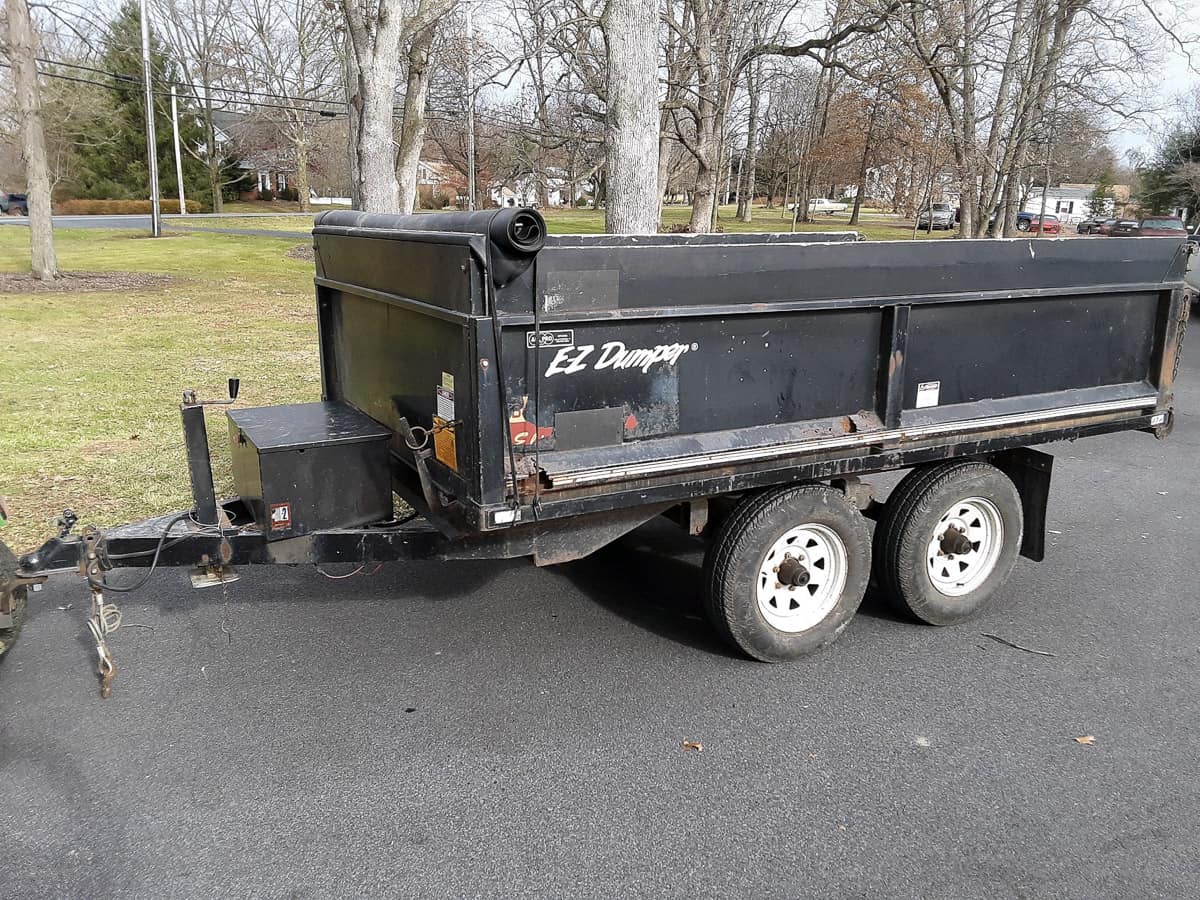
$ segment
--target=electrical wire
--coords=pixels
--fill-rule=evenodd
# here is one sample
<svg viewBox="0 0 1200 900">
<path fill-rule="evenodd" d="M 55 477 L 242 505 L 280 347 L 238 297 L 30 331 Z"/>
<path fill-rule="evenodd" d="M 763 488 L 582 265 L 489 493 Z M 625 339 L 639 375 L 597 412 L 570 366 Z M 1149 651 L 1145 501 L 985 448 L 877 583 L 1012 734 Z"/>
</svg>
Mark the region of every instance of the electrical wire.
<svg viewBox="0 0 1200 900">
<path fill-rule="evenodd" d="M 160 538 L 154 553 L 153 559 L 147 572 L 141 579 L 130 585 L 116 585 L 96 580 L 89 574 L 87 578 L 89 585 L 99 590 L 117 593 L 131 593 L 143 587 L 153 575 L 156 569 L 169 532 L 178 523 L 191 517 L 191 511 L 176 516 L 167 524 Z"/>
</svg>

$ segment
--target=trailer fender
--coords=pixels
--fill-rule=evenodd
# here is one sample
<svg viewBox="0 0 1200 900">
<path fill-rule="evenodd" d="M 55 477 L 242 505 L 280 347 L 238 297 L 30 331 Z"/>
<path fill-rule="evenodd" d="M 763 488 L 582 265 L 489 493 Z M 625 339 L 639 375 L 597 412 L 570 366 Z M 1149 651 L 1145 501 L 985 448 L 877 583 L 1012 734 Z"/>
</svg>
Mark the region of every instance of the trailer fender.
<svg viewBox="0 0 1200 900">
<path fill-rule="evenodd" d="M 1018 448 L 992 454 L 988 460 L 1003 472 L 1014 484 L 1020 496 L 1024 521 L 1024 532 L 1020 552 L 1022 556 L 1037 562 L 1043 561 L 1045 557 L 1046 515 L 1054 457 L 1049 454 L 1029 448 Z"/>
</svg>

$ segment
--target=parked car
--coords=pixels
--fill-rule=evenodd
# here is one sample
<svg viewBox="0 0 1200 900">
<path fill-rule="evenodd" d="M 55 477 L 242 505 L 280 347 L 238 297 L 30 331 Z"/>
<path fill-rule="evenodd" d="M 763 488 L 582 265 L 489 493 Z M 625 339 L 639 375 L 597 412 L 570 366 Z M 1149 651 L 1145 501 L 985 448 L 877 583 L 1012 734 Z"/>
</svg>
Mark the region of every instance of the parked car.
<svg viewBox="0 0 1200 900">
<path fill-rule="evenodd" d="M 1044 216 L 1031 215 L 1025 230 L 1035 234 L 1060 234 L 1061 230 L 1061 223 L 1057 216 L 1058 215 L 1048 214 Z"/>
<path fill-rule="evenodd" d="M 935 203 L 920 212 L 917 219 L 918 228 L 949 229 L 954 228 L 955 218 L 955 209 L 946 203 Z"/>
<path fill-rule="evenodd" d="M 1103 220 L 1097 228 L 1096 233 L 1106 236 L 1111 235 L 1112 229 L 1119 220 L 1116 218 L 1108 218 Z"/>
<path fill-rule="evenodd" d="M 1088 234 L 1097 233 L 1100 226 L 1106 219 L 1103 217 L 1091 217 L 1080 222 L 1077 227 L 1077 233 L 1082 234 Z"/>
<path fill-rule="evenodd" d="M 1138 230 L 1140 223 L 1138 220 L 1120 219 L 1113 224 L 1109 233 L 1112 236 L 1134 236 L 1138 234 Z"/>
<path fill-rule="evenodd" d="M 11 214 L 28 215 L 27 195 L 24 193 L 12 193 L 4 191 L 0 191 L 0 213 L 7 214 Z"/>
<path fill-rule="evenodd" d="M 1141 236 L 1169 236 L 1186 237 L 1186 230 L 1184 224 L 1180 219 L 1174 217 L 1160 216 L 1142 218 L 1138 225 L 1137 234 Z"/>
<path fill-rule="evenodd" d="M 831 216 L 835 213 L 844 212 L 848 209 L 848 204 L 824 198 L 809 199 L 808 206 L 809 213 L 824 213 Z"/>
</svg>

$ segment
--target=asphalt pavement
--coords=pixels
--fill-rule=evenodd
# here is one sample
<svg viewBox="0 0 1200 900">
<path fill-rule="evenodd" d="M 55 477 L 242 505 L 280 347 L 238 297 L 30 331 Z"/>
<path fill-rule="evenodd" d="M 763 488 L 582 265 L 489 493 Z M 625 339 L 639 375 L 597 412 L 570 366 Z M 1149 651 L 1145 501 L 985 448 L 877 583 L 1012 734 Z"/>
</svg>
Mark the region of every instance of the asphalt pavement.
<svg viewBox="0 0 1200 900">
<path fill-rule="evenodd" d="M 288 213 L 197 213 L 186 216 L 176 215 L 163 215 L 163 226 L 165 230 L 188 231 L 200 230 L 218 233 L 251 236 L 308 238 L 310 231 L 282 231 L 270 229 L 238 228 L 227 228 L 212 226 L 189 227 L 188 221 L 205 220 L 218 222 L 222 219 L 233 218 L 239 219 L 270 218 L 278 216 L 294 216 Z M 75 229 L 127 229 L 151 231 L 151 219 L 149 215 L 57 215 L 52 217 L 54 228 Z M 0 215 L 0 226 L 28 227 L 28 217 Z"/>
<path fill-rule="evenodd" d="M 997 603 L 974 624 L 940 630 L 896 620 L 872 593 L 844 635 L 823 653 L 795 664 L 768 666 L 731 655 L 699 616 L 699 549 L 665 524 L 648 527 L 585 561 L 543 571 L 523 562 L 389 566 L 375 575 L 330 582 L 310 568 L 246 571 L 236 585 L 195 593 L 178 570 L 155 574 L 147 590 L 122 599 L 126 625 L 111 640 L 119 670 L 112 699 L 98 700 L 84 589 L 76 577 L 60 576 L 37 595 L 20 642 L 0 665 L 0 874 L 4 897 L 537 897 L 820 898 L 1190 897 L 1200 881 L 1200 619 L 1198 615 L 1200 368 L 1185 363 L 1179 382 L 1177 431 L 1167 442 L 1129 433 L 1058 446 L 1047 561 L 1022 561 Z"/>
</svg>

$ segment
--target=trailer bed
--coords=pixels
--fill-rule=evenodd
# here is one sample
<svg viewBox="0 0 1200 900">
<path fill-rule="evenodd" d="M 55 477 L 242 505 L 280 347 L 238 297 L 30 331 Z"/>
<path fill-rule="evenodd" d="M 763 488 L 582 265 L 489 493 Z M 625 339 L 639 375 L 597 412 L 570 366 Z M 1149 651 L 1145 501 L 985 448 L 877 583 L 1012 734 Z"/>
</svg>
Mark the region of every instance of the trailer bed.
<svg viewBox="0 0 1200 900">
<path fill-rule="evenodd" d="M 532 254 L 506 254 L 486 234 L 419 231 L 428 217 L 393 218 L 332 211 L 319 217 L 315 230 L 324 396 L 361 409 L 396 432 L 415 425 L 432 435 L 424 461 L 400 441 L 392 447 L 396 481 L 450 528 L 480 532 L 521 522 L 741 490 L 800 479 L 907 466 L 924 460 L 1128 429 L 1169 430 L 1172 382 L 1185 320 L 1186 243 L 1172 238 L 970 240 L 869 243 L 848 234 L 546 237 Z"/>
</svg>

